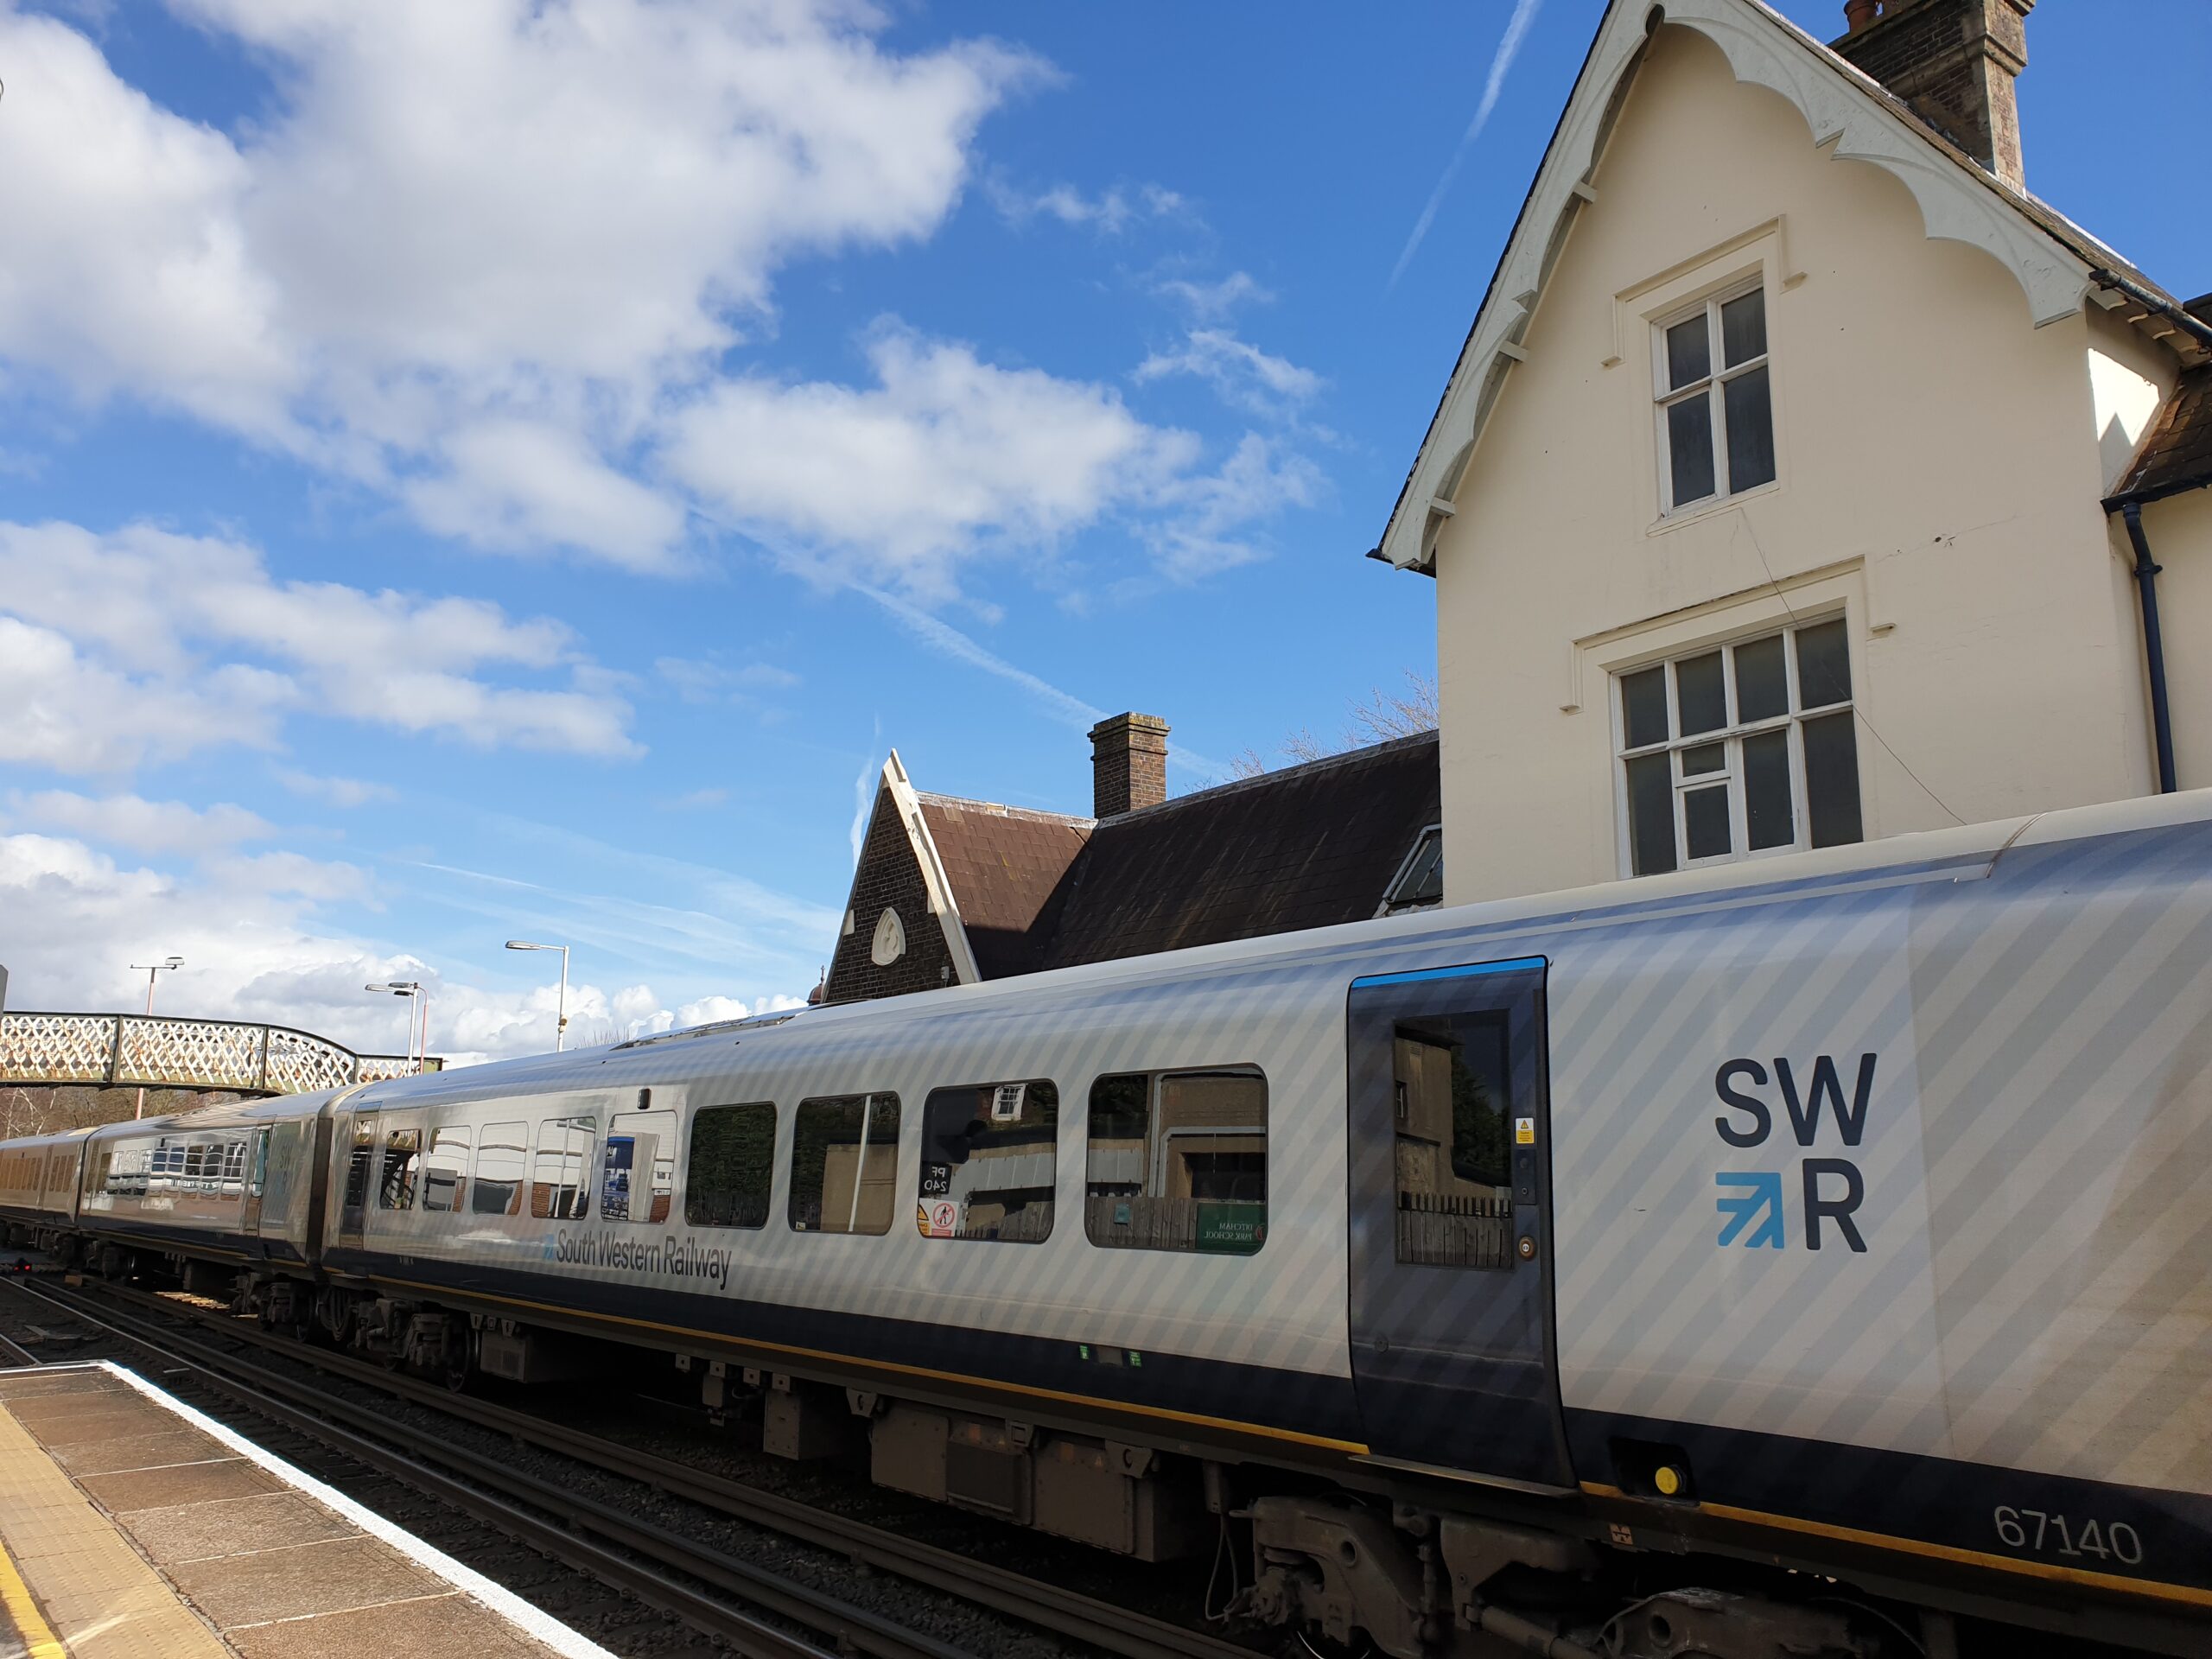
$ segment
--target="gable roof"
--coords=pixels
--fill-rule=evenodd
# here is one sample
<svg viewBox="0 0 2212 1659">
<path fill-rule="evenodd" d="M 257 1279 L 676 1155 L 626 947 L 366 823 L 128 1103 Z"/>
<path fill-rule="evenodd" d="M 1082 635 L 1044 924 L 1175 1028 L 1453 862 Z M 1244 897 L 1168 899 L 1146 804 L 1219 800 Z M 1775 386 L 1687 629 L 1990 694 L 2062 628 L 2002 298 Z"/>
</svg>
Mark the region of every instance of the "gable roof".
<svg viewBox="0 0 2212 1659">
<path fill-rule="evenodd" d="M 2188 360 L 2200 353 L 2199 340 L 2172 327 L 2181 305 L 2111 249 L 2047 205 L 2000 181 L 1920 118 L 1903 99 L 1758 0 L 1611 0 L 1381 538 L 1369 556 L 1432 574 L 1434 542 L 1467 461 L 1499 397 L 1573 222 L 1596 197 L 1594 178 L 1617 113 L 1638 68 L 1649 30 L 1662 22 L 1695 29 L 1720 48 L 1738 80 L 1762 85 L 1788 99 L 1807 120 L 1813 143 L 1836 158 L 1871 162 L 1893 174 L 1911 191 L 1922 210 L 1926 235 L 1980 245 L 2014 273 L 2037 327 L 2075 315 L 2090 299 L 2165 340 Z"/>
<path fill-rule="evenodd" d="M 918 791 L 922 817 L 937 851 L 982 978 L 998 978 L 1040 968 L 1050 938 L 1050 913 L 1094 827 L 1090 820 Z"/>
</svg>

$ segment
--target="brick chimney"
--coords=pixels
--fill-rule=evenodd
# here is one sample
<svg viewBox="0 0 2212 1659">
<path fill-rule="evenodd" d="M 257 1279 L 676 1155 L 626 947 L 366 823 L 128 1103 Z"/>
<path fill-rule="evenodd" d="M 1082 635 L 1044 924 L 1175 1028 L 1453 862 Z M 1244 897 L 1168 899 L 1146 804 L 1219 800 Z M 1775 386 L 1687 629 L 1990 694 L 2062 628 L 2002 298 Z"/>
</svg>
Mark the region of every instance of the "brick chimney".
<svg viewBox="0 0 2212 1659">
<path fill-rule="evenodd" d="M 1169 725 L 1159 717 L 1131 712 L 1116 715 L 1096 724 L 1089 734 L 1093 747 L 1094 785 L 1094 817 L 1102 820 L 1163 802 L 1166 798 L 1165 770 Z"/>
<path fill-rule="evenodd" d="M 2014 81 L 2027 62 L 2024 22 L 2036 0 L 1849 0 L 1845 8 L 1849 33 L 1831 43 L 1832 48 L 1908 103 L 1923 119 L 2012 188 L 2024 188 L 2022 152 Z"/>
</svg>

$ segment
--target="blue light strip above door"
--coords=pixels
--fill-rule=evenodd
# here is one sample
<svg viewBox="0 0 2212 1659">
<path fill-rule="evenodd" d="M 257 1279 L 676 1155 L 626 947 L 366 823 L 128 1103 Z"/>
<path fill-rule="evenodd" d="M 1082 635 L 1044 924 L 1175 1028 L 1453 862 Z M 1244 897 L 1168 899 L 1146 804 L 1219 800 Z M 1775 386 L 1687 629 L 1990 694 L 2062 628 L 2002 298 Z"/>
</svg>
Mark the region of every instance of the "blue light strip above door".
<svg viewBox="0 0 2212 1659">
<path fill-rule="evenodd" d="M 1351 989 L 1491 975 L 1507 972 L 1545 969 L 1548 960 L 1541 957 L 1529 957 L 1491 963 L 1396 972 L 1357 977 L 1352 982 Z"/>
</svg>

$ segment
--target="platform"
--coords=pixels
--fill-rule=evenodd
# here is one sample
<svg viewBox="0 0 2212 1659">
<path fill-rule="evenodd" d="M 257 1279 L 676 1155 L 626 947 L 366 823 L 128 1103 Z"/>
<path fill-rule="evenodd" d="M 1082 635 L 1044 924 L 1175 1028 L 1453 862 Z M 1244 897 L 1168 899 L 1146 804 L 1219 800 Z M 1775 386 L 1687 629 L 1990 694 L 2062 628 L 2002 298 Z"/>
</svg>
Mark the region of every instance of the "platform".
<svg viewBox="0 0 2212 1659">
<path fill-rule="evenodd" d="M 429 1546 L 121 1367 L 101 1363 L 0 1371 L 0 1659 L 391 1659 L 464 1654 L 472 1659 L 613 1659 L 606 1650 Z"/>
</svg>

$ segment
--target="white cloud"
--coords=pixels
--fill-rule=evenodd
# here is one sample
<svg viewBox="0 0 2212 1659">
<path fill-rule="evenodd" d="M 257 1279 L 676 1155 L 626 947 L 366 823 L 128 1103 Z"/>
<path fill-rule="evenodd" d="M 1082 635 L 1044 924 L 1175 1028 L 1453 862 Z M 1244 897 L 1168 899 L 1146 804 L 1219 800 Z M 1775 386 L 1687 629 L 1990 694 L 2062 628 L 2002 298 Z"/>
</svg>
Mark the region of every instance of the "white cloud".
<svg viewBox="0 0 2212 1659">
<path fill-rule="evenodd" d="M 1265 556 L 1265 551 L 1250 536 L 1250 527 L 1289 508 L 1314 505 L 1326 486 L 1320 471 L 1301 454 L 1280 453 L 1267 439 L 1249 432 L 1223 467 L 1213 474 L 1180 481 L 1173 494 L 1179 512 L 1147 527 L 1145 533 L 1163 572 L 1172 579 L 1185 582 Z"/>
<path fill-rule="evenodd" d="M 665 657 L 656 659 L 655 671 L 687 702 L 744 701 L 750 695 L 795 689 L 802 683 L 799 675 L 773 664 L 756 662 L 734 667 L 716 661 Z"/>
<path fill-rule="evenodd" d="M 1319 375 L 1251 345 L 1227 328 L 1207 328 L 1190 330 L 1182 346 L 1173 351 L 1151 353 L 1134 372 L 1134 378 L 1143 383 L 1174 375 L 1190 375 L 1206 381 L 1226 403 L 1260 415 L 1281 416 L 1315 396 L 1325 384 Z"/>
<path fill-rule="evenodd" d="M 1094 196 L 1063 181 L 1037 191 L 1023 191 L 996 175 L 987 181 L 987 193 L 995 207 L 1007 221 L 1019 226 L 1042 216 L 1066 225 L 1092 228 L 1106 235 L 1118 235 L 1138 219 L 1184 215 L 1190 205 L 1179 194 L 1151 182 L 1133 187 L 1114 186 Z"/>
<path fill-rule="evenodd" d="M 1225 316 L 1243 303 L 1271 303 L 1276 296 L 1241 269 L 1217 281 L 1207 283 L 1182 278 L 1162 280 L 1154 285 L 1154 293 L 1180 303 L 1197 317 L 1210 321 Z"/>
<path fill-rule="evenodd" d="M 0 725 L 0 755 L 74 772 L 122 771 L 148 754 L 174 755 L 225 742 L 272 745 L 279 712 L 297 706 L 404 731 L 446 734 L 483 747 L 505 745 L 604 755 L 632 754 L 628 706 L 579 649 L 569 629 L 548 619 L 512 620 L 491 602 L 273 579 L 256 550 L 232 540 L 180 536 L 141 524 L 102 535 L 70 524 L 0 524 L 0 697 L 22 713 Z M 491 673 L 556 675 L 569 682 L 562 690 L 493 683 Z"/>
<path fill-rule="evenodd" d="M 9 801 L 10 816 L 22 823 L 60 830 L 142 853 L 178 853 L 198 855 L 228 850 L 245 842 L 269 839 L 275 831 L 257 814 L 233 804 L 218 804 L 201 810 L 181 802 L 151 802 L 129 793 L 97 799 L 64 791 L 46 791 L 27 796 L 11 795 Z"/>
<path fill-rule="evenodd" d="M 397 799 L 397 791 L 387 785 L 336 776 L 317 775 L 280 766 L 274 771 L 277 781 L 289 791 L 343 809 L 353 809 L 376 802 Z"/>
<path fill-rule="evenodd" d="M 505 0 L 477 5 L 403 0 L 364 9 L 342 0 L 173 0 L 179 9 L 271 65 L 279 102 L 236 138 L 168 111 L 118 78 L 90 41 L 59 21 L 0 9 L 0 60 L 8 63 L 8 120 L 0 129 L 0 223 L 39 227 L 0 270 L 0 353 L 94 400 L 125 391 L 397 489 L 436 528 L 501 545 L 557 541 L 634 565 L 659 560 L 681 528 L 680 510 L 618 465 L 658 397 L 703 374 L 768 302 L 772 272 L 794 255 L 907 241 L 932 232 L 959 195 L 977 123 L 1039 66 L 988 41 L 902 54 L 880 42 L 890 16 L 854 0 Z"/>
<path fill-rule="evenodd" d="M 834 580 L 851 573 L 939 598 L 952 590 L 954 566 L 979 543 L 1003 548 L 1046 544 L 1116 505 L 1154 494 L 1196 458 L 1195 438 L 1146 426 L 1109 387 L 1065 381 L 1033 369 L 1002 369 L 982 361 L 968 345 L 927 340 L 887 323 L 873 331 L 868 351 L 878 385 L 864 391 L 818 382 L 791 386 L 751 378 L 718 385 L 676 419 L 671 467 L 746 531 L 785 552 L 793 566 Z"/>
</svg>

